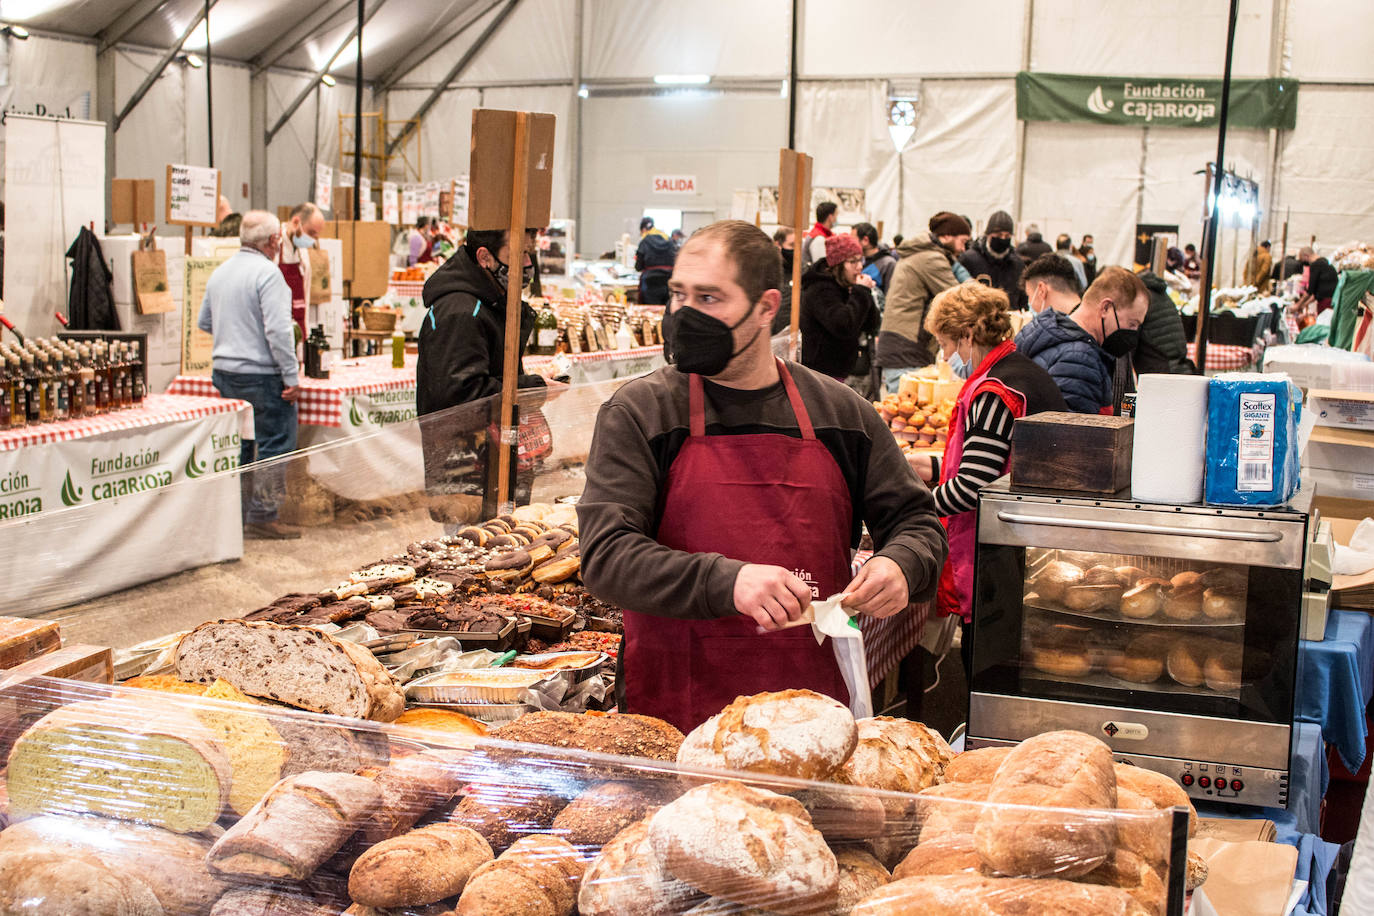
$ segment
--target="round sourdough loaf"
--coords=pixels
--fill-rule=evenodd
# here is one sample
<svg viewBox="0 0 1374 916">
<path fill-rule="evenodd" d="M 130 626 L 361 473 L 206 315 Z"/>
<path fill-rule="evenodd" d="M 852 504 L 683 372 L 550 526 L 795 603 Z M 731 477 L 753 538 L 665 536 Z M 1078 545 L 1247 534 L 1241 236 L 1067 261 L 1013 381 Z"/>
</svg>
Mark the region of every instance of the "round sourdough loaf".
<svg viewBox="0 0 1374 916">
<path fill-rule="evenodd" d="M 844 705 L 831 698 L 809 690 L 788 690 L 738 698 L 713 719 L 698 728 L 702 733 L 692 744 L 689 762 L 703 763 L 709 759 L 732 769 L 813 780 L 826 780 L 849 758 L 857 743 L 858 730 L 852 715 Z"/>
<path fill-rule="evenodd" d="M 632 913 L 638 916 L 675 916 L 702 899 L 703 895 L 691 885 L 677 879 L 666 870 L 654 852 L 649 837 L 649 821 L 642 821 L 627 828 L 606 844 L 584 875 L 578 897 L 578 909 L 581 916 L 621 916 Z"/>
<path fill-rule="evenodd" d="M 955 756 L 941 736 L 921 723 L 887 717 L 874 717 L 857 720 L 858 743 L 851 756 L 832 777 L 835 782 L 857 786 L 913 794 L 940 782 L 946 768 Z M 899 817 L 909 806 L 897 799 L 884 799 L 884 805 Z"/>
<path fill-rule="evenodd" d="M 775 913 L 809 913 L 820 907 L 833 907 L 838 891 L 838 865 L 822 835 L 813 827 L 802 805 L 794 799 L 729 780 L 696 787 L 659 811 L 650 821 L 650 842 L 660 862 L 670 873 L 706 894 L 756 906 Z"/>
<path fill-rule="evenodd" d="M 947 766 L 943 775 L 944 783 L 973 783 L 990 784 L 998 768 L 1012 749 L 1011 747 L 984 747 L 965 751 L 955 756 L 952 762 Z"/>
</svg>

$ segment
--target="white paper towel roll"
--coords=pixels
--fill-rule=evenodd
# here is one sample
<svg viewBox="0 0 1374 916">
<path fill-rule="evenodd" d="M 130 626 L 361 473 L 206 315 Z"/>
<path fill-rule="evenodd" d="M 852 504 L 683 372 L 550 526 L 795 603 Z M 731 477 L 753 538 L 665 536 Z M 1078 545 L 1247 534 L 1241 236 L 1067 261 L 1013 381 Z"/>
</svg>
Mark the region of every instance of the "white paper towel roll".
<svg viewBox="0 0 1374 916">
<path fill-rule="evenodd" d="M 1203 494 L 1209 378 L 1202 376 L 1159 374 L 1147 374 L 1139 377 L 1134 422 L 1132 478 L 1132 498 L 1138 501 L 1160 503 L 1191 504 L 1200 502 Z"/>
</svg>

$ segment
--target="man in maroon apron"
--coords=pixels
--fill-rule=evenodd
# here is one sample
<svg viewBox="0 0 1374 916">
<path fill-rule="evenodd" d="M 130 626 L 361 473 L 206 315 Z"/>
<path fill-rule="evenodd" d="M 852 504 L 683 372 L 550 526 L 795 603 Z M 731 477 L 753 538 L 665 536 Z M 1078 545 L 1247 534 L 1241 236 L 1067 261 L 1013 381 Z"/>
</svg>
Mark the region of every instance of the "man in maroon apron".
<svg viewBox="0 0 1374 916">
<path fill-rule="evenodd" d="M 312 203 L 304 202 L 294 208 L 287 222 L 282 224 L 282 241 L 277 263 L 292 294 L 292 319 L 300 329 L 303 339 L 306 332 L 308 293 L 310 282 L 310 261 L 308 249 L 315 247 L 324 228 L 325 220 L 323 212 Z"/>
<path fill-rule="evenodd" d="M 849 701 L 830 644 L 818 646 L 809 627 L 779 628 L 799 618 L 812 601 L 844 591 L 849 612 L 885 618 L 934 593 L 947 547 L 929 492 L 913 475 L 886 426 L 871 405 L 841 383 L 772 356 L 768 331 L 780 303 L 781 261 L 769 237 L 747 222 L 723 221 L 699 231 L 683 246 L 674 270 L 664 335 L 677 363 L 623 386 L 600 410 L 586 468 L 587 484 L 579 508 L 583 580 L 596 596 L 626 609 L 619 684 L 623 711 L 654 715 L 688 731 L 742 694 L 805 687 Z M 849 562 L 865 521 L 875 541 L 876 556 L 851 578 Z"/>
</svg>

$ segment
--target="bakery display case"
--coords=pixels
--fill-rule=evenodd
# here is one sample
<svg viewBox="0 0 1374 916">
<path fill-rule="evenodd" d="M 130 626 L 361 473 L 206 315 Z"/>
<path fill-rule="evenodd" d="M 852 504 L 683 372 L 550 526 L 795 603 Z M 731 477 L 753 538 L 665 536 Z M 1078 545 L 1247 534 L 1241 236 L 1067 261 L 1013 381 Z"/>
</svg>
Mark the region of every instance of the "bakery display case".
<svg viewBox="0 0 1374 916">
<path fill-rule="evenodd" d="M 1298 646 L 1311 490 L 1301 491 L 1287 507 L 1263 510 L 1133 503 L 1127 493 L 1105 498 L 1012 489 L 1005 477 L 981 493 L 974 589 L 973 660 L 968 728 L 970 746 L 1014 742 L 1049 728 L 1074 728 L 1100 737 L 1120 758 L 1170 776 L 1194 798 L 1266 806 L 1286 806 L 1291 729 L 1298 674 Z"/>
<path fill-rule="evenodd" d="M 769 711 L 799 701 L 788 693 L 743 698 L 686 738 L 667 724 L 647 717 L 538 714 L 484 738 L 293 711 L 220 692 L 218 699 L 28 677 L 0 681 L 0 753 L 8 762 L 0 798 L 0 900 L 23 899 L 26 913 L 65 913 L 78 890 L 93 912 L 190 914 L 295 913 L 485 914 L 514 911 L 569 916 L 735 913 L 758 907 L 780 913 L 964 912 L 935 904 L 973 899 L 1000 913 L 997 902 L 1077 900 L 1085 913 L 1181 915 L 1190 812 L 1141 771 L 1113 766 L 1107 748 L 1088 735 L 1048 734 L 1011 750 L 959 755 L 913 722 L 844 719 L 845 708 L 814 694 L 809 702 L 834 705 L 823 730 Z M 896 774 L 924 786 L 917 795 L 873 787 Z M 907 762 L 898 773 L 870 765 L 895 754 Z M 740 704 L 751 709 L 751 727 L 731 713 Z M 774 740 L 758 755 L 760 728 Z M 801 767 L 818 774 L 809 780 L 788 775 Z M 1103 807 L 1065 808 L 1066 798 Z M 914 742 L 897 750 L 899 733 Z"/>
</svg>

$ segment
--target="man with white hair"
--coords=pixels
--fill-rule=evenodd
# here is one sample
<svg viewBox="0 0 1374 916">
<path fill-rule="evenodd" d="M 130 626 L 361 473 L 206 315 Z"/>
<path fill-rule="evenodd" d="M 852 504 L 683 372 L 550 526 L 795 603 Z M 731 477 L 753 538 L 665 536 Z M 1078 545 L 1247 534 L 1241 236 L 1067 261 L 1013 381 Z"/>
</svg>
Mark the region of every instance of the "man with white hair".
<svg viewBox="0 0 1374 916">
<path fill-rule="evenodd" d="M 292 321 L 292 294 L 276 263 L 282 242 L 280 222 L 273 214 L 255 209 L 244 215 L 240 233 L 241 249 L 211 274 L 196 325 L 213 337 L 212 383 L 222 396 L 248 401 L 253 407 L 256 442 L 246 439 L 241 446 L 240 466 L 256 460 L 266 460 L 296 449 L 297 417 L 294 403 L 300 391 Z M 278 539 L 298 538 L 300 532 L 277 521 L 278 509 L 284 490 L 284 467 L 279 466 L 249 475 L 245 472 L 245 533 L 248 537 Z"/>
</svg>

